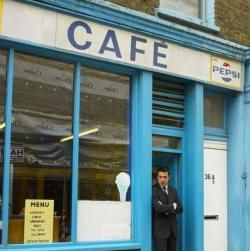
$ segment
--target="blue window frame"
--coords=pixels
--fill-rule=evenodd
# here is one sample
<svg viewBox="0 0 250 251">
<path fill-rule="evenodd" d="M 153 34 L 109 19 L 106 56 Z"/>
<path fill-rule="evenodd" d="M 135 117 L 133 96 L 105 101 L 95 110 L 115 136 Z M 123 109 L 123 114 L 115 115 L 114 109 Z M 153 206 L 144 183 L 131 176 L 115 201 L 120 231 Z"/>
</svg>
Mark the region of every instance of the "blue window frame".
<svg viewBox="0 0 250 251">
<path fill-rule="evenodd" d="M 42 55 L 44 57 L 74 64 L 74 77 L 73 90 L 74 94 L 73 123 L 73 133 L 72 174 L 72 195 L 71 200 L 72 204 L 71 225 L 71 238 L 70 242 L 61 244 L 59 243 L 40 245 L 35 246 L 41 250 L 47 250 L 48 246 L 52 250 L 61 249 L 67 245 L 67 251 L 74 247 L 74 250 L 85 248 L 92 249 L 108 249 L 112 250 L 127 249 L 140 249 L 149 250 L 151 246 L 151 183 L 151 174 L 152 146 L 151 142 L 152 136 L 152 116 L 151 112 L 152 108 L 152 73 L 142 71 L 138 72 L 129 68 L 107 64 L 68 54 L 63 55 L 46 49 L 36 48 L 29 49 L 24 45 L 18 44 L 19 51 L 31 53 L 33 55 Z M 131 99 L 132 98 L 130 131 L 131 135 L 131 156 L 132 188 L 131 195 L 133 203 L 132 208 L 132 239 L 128 241 L 104 241 L 80 243 L 77 242 L 77 219 L 78 181 L 79 169 L 78 171 L 79 132 L 80 110 L 80 89 L 81 67 L 85 65 L 100 69 L 123 74 L 127 74 L 132 78 Z M 4 166 L 3 189 L 3 210 L 2 214 L 3 222 L 2 247 L 11 249 L 13 245 L 9 245 L 8 240 L 9 199 L 10 189 L 9 179 L 10 177 L 10 162 L 12 110 L 14 67 L 15 52 L 14 48 L 9 48 L 7 67 L 6 82 L 5 124 L 6 122 L 4 141 Z M 29 245 L 19 245 L 14 247 L 22 249 Z M 146 184 L 142 190 L 140 185 L 142 181 Z M 143 172 L 140 168 L 143 167 Z"/>
<path fill-rule="evenodd" d="M 152 131 L 153 133 L 153 144 L 152 149 L 153 151 L 157 151 L 173 153 L 181 154 L 183 151 L 183 141 L 184 133 L 183 131 L 169 128 L 158 128 L 154 126 Z M 160 144 L 163 142 L 163 144 L 165 140 L 165 145 Z M 160 140 L 157 140 L 157 136 L 158 138 Z"/>
<path fill-rule="evenodd" d="M 9 198 L 10 188 L 9 184 L 10 170 L 9 165 L 10 167 L 10 155 L 11 139 L 10 134 L 11 136 L 12 108 L 11 110 L 12 100 L 13 83 L 14 63 L 14 50 L 12 47 L 9 51 L 7 60 L 7 64 L 6 71 L 7 69 L 6 88 L 6 96 L 5 101 L 6 99 L 5 110 L 5 120 L 6 128 L 5 126 L 4 147 L 4 165 L 3 174 L 4 172 L 3 179 L 3 197 L 2 220 L 2 243 L 5 247 L 6 246 L 8 241 L 8 231 L 9 203 Z"/>
<path fill-rule="evenodd" d="M 204 122 L 206 138 L 209 139 L 216 139 L 216 137 L 220 137 L 220 139 L 228 137 L 227 136 L 227 99 L 225 95 L 219 93 L 211 92 L 207 92 L 204 96 Z"/>
<path fill-rule="evenodd" d="M 3 161 L 4 153 L 3 155 L 4 144 L 4 140 L 5 122 L 4 124 L 5 118 L 4 110 L 5 98 L 6 78 L 6 62 L 7 56 L 6 51 L 1 50 L 0 53 L 0 66 L 1 64 L 0 71 L 0 187 L 0 222 L 1 224 L 0 229 L 2 229 L 2 197 L 3 193 L 2 189 L 3 185 Z M 0 237 L 2 240 L 2 232 L 0 232 Z"/>
</svg>

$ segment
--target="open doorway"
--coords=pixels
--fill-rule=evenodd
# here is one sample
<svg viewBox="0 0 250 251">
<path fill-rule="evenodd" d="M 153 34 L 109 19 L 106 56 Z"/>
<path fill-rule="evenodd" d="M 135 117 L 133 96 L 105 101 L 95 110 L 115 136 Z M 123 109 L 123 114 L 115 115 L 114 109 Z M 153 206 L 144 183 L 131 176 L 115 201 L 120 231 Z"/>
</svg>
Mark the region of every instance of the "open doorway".
<svg viewBox="0 0 250 251">
<path fill-rule="evenodd" d="M 157 179 L 156 175 L 158 167 L 159 168 L 168 168 L 170 174 L 170 178 L 169 185 L 176 188 L 180 198 L 181 194 L 181 187 L 180 158 L 180 154 L 161 151 L 153 151 L 152 154 L 152 183 L 153 185 L 157 184 Z M 182 223 L 178 215 L 178 233 L 179 231 L 177 242 L 177 249 L 178 251 L 182 250 L 182 239 L 181 235 Z M 152 246 L 152 251 L 154 251 L 154 241 L 152 241 L 153 247 Z"/>
<path fill-rule="evenodd" d="M 152 175 L 153 185 L 156 184 L 156 174 L 157 168 L 162 167 L 167 167 L 169 170 L 171 176 L 169 185 L 172 186 L 179 190 L 179 183 L 178 181 L 180 180 L 179 175 L 179 155 L 174 153 L 163 152 L 157 151 L 153 151 L 152 160 Z"/>
</svg>

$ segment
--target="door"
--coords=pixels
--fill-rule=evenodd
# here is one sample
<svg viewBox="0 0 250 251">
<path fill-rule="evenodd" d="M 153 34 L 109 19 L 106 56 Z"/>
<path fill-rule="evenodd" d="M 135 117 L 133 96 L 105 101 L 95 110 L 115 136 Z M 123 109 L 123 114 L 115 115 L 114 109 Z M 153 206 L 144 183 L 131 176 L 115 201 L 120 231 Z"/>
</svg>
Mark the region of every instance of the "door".
<svg viewBox="0 0 250 251">
<path fill-rule="evenodd" d="M 170 173 L 170 178 L 169 185 L 176 188 L 178 191 L 179 197 L 180 195 L 181 184 L 180 180 L 179 163 L 180 154 L 164 152 L 157 151 L 153 151 L 152 158 L 152 173 L 153 185 L 156 184 L 156 174 L 157 168 L 162 167 L 167 167 Z M 177 243 L 177 250 L 182 250 L 181 247 L 181 239 L 183 238 L 179 237 Z M 179 220 L 178 221 L 178 229 L 180 233 L 183 226 L 178 215 Z M 151 249 L 154 251 L 154 247 Z M 179 232 L 179 236 L 181 236 L 180 234 Z"/>
<path fill-rule="evenodd" d="M 227 146 L 225 142 L 205 141 L 204 146 L 204 209 L 205 213 L 204 232 L 204 251 L 227 251 Z"/>
</svg>

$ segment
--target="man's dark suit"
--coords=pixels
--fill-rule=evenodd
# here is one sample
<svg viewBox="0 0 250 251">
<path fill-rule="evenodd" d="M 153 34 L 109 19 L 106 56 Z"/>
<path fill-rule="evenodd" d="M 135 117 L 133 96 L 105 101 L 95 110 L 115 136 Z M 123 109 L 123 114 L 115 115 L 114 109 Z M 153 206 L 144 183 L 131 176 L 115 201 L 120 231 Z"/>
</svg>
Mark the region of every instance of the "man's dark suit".
<svg viewBox="0 0 250 251">
<path fill-rule="evenodd" d="M 165 247 L 164 241 L 172 239 L 174 243 L 179 235 L 178 234 L 176 214 L 182 213 L 183 209 L 180 201 L 178 197 L 176 189 L 169 186 L 168 189 L 168 196 L 158 184 L 153 187 L 153 194 L 152 198 L 153 208 L 153 236 L 156 246 L 157 251 L 165 250 L 170 251 L 175 251 L 175 247 L 176 243 L 173 244 L 172 248 L 168 246 L 170 248 Z M 177 208 L 174 210 L 173 202 L 178 204 Z"/>
</svg>

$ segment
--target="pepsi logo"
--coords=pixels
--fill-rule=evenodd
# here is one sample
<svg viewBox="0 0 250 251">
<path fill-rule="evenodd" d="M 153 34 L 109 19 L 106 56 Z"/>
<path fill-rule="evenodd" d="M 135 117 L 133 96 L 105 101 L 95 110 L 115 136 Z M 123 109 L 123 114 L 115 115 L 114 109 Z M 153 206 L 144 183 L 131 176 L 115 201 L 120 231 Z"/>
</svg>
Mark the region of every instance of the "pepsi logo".
<svg viewBox="0 0 250 251">
<path fill-rule="evenodd" d="M 223 81 L 228 83 L 235 79 L 240 79 L 240 72 L 236 70 L 232 69 L 231 65 L 227 62 L 224 62 L 221 66 L 215 65 L 213 65 L 213 73 L 218 73 Z"/>
</svg>

